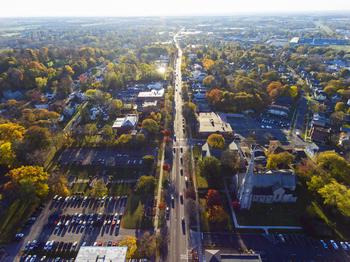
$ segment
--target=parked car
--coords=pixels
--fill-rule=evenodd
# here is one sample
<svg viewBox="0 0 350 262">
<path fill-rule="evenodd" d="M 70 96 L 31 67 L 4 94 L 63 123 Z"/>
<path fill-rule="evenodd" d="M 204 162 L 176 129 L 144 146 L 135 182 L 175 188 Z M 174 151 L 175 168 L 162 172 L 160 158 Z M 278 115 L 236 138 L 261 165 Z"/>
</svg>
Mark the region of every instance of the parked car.
<svg viewBox="0 0 350 262">
<path fill-rule="evenodd" d="M 16 240 L 20 240 L 24 237 L 24 233 L 17 233 L 15 236 L 15 238 Z"/>
<path fill-rule="evenodd" d="M 324 240 L 320 240 L 320 242 L 322 245 L 324 249 L 328 249 L 328 245 L 327 244 Z"/>
<path fill-rule="evenodd" d="M 335 250 L 338 250 L 339 248 L 337 244 L 334 240 L 330 240 L 330 242 L 332 246 Z"/>
</svg>

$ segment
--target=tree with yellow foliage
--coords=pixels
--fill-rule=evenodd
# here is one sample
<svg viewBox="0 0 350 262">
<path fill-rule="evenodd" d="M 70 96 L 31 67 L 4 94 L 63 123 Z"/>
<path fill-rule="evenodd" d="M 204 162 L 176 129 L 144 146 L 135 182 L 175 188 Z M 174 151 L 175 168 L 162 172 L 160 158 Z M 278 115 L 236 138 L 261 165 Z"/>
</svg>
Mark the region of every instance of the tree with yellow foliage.
<svg viewBox="0 0 350 262">
<path fill-rule="evenodd" d="M 202 60 L 202 64 L 205 69 L 208 70 L 213 66 L 215 62 L 211 59 L 207 58 L 205 58 Z"/>
<path fill-rule="evenodd" d="M 118 246 L 124 246 L 128 247 L 126 258 L 129 259 L 131 259 L 134 255 L 137 249 L 137 241 L 136 237 L 132 236 L 125 236 L 123 239 L 118 242 Z"/>
<path fill-rule="evenodd" d="M 13 142 L 22 140 L 24 135 L 25 129 L 24 127 L 18 124 L 9 122 L 9 123 L 0 124 L 0 141 L 4 141 Z"/>
<path fill-rule="evenodd" d="M 8 167 L 12 165 L 15 159 L 15 154 L 12 148 L 12 143 L 10 142 L 6 142 L 1 144 L 0 145 L 0 165 L 8 166 Z"/>
<path fill-rule="evenodd" d="M 10 176 L 11 182 L 18 191 L 21 196 L 26 197 L 36 197 L 41 198 L 45 197 L 48 193 L 49 189 L 48 183 L 48 177 L 49 177 L 48 173 L 44 171 L 43 167 L 37 166 L 22 166 L 15 169 L 10 170 L 7 176 Z"/>
</svg>

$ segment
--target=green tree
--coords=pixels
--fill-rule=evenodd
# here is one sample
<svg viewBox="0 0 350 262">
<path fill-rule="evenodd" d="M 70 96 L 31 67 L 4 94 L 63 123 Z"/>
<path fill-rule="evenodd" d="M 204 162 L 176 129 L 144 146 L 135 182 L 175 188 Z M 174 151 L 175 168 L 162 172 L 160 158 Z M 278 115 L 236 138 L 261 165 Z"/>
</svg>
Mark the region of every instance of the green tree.
<svg viewBox="0 0 350 262">
<path fill-rule="evenodd" d="M 139 240 L 137 244 L 137 252 L 140 257 L 145 257 L 150 258 L 154 256 L 155 256 L 157 246 L 156 235 L 152 234 L 148 232 L 145 232 Z"/>
<path fill-rule="evenodd" d="M 222 152 L 220 160 L 221 160 L 222 170 L 223 174 L 227 175 L 231 175 L 238 171 L 240 167 L 241 162 L 239 154 L 237 151 L 233 151 L 228 149 Z"/>
<path fill-rule="evenodd" d="M 152 176 L 141 176 L 138 181 L 135 188 L 135 192 L 142 195 L 149 194 L 153 194 L 156 185 L 156 181 L 154 177 Z"/>
<path fill-rule="evenodd" d="M 149 118 L 142 120 L 142 128 L 148 132 L 149 134 L 154 135 L 158 133 L 159 131 L 159 127 L 158 123 L 154 120 Z"/>
<path fill-rule="evenodd" d="M 143 158 L 143 163 L 146 170 L 151 171 L 153 167 L 154 163 L 154 156 L 152 155 L 145 155 Z"/>
<path fill-rule="evenodd" d="M 211 156 L 207 157 L 205 157 L 200 163 L 200 171 L 202 176 L 208 179 L 213 179 L 217 178 L 221 176 L 221 165 L 220 161 L 216 158 Z"/>
<path fill-rule="evenodd" d="M 94 197 L 103 197 L 108 195 L 108 189 L 104 182 L 100 179 L 93 184 L 91 191 L 90 189 L 90 195 Z"/>
<path fill-rule="evenodd" d="M 266 167 L 269 169 L 273 169 L 288 168 L 292 164 L 294 160 L 294 156 L 291 154 L 287 152 L 281 152 L 283 153 L 275 154 L 270 154 L 268 157 L 267 163 Z"/>
<path fill-rule="evenodd" d="M 110 142 L 114 140 L 115 136 L 115 132 L 112 127 L 112 126 L 106 124 L 102 129 L 101 132 L 102 130 L 102 136 L 105 141 Z"/>
<path fill-rule="evenodd" d="M 53 174 L 49 177 L 48 182 L 48 184 L 50 189 L 50 193 L 53 195 L 68 196 L 70 193 L 70 191 L 68 187 L 68 181 L 66 177 L 62 175 L 58 174 Z"/>
<path fill-rule="evenodd" d="M 318 166 L 324 170 L 333 178 L 348 185 L 350 185 L 350 165 L 345 159 L 335 152 L 331 151 L 326 151 L 321 153 L 317 156 L 317 157 L 316 161 Z"/>
<path fill-rule="evenodd" d="M 227 214 L 221 205 L 214 205 L 208 209 L 207 214 L 209 223 L 214 224 L 219 227 L 222 228 L 226 225 L 228 220 L 228 216 Z"/>
<path fill-rule="evenodd" d="M 25 132 L 25 136 L 24 140 L 29 150 L 42 149 L 47 147 L 50 143 L 50 133 L 48 129 L 46 128 L 41 127 L 37 126 L 32 126 Z"/>
<path fill-rule="evenodd" d="M 324 204 L 336 207 L 342 215 L 349 217 L 350 217 L 350 189 L 334 180 L 331 181 L 331 182 L 320 189 L 318 190 L 319 194 L 323 197 L 324 200 Z"/>
</svg>

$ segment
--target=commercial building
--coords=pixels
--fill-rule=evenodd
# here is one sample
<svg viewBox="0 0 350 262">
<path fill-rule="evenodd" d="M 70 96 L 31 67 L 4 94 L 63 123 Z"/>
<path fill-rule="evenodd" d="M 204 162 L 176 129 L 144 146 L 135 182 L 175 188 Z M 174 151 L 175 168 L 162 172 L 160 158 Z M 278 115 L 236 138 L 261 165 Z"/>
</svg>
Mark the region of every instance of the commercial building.
<svg viewBox="0 0 350 262">
<path fill-rule="evenodd" d="M 78 262 L 125 262 L 126 260 L 127 247 L 109 247 L 89 246 L 85 246 L 80 248 L 75 261 Z"/>
<path fill-rule="evenodd" d="M 229 136 L 233 134 L 233 131 L 231 125 L 225 121 L 217 114 L 213 112 L 203 113 L 203 112 L 198 114 L 198 134 L 203 137 L 206 137 L 211 134 L 216 133 L 221 134 L 225 136 Z"/>
<path fill-rule="evenodd" d="M 261 258 L 259 254 L 232 254 L 224 252 L 220 250 L 214 250 L 206 249 L 205 252 L 205 261 L 208 262 L 243 262 L 247 261 L 252 262 L 262 262 Z"/>
<path fill-rule="evenodd" d="M 137 97 L 137 101 L 141 103 L 146 102 L 152 102 L 162 100 L 164 97 L 165 89 L 163 88 L 158 90 L 154 89 L 153 89 L 149 91 L 145 91 L 139 92 Z"/>
</svg>

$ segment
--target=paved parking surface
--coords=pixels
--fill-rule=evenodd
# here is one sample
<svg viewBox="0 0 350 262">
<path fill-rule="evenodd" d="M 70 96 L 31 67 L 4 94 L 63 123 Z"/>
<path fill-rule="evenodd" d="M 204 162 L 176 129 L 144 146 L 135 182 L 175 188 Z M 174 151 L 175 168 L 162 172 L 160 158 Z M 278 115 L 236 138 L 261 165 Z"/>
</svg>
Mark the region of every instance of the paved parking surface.
<svg viewBox="0 0 350 262">
<path fill-rule="evenodd" d="M 289 120 L 282 120 L 274 118 L 268 116 L 264 116 L 256 119 L 249 117 L 241 117 L 243 118 L 235 117 L 227 117 L 227 121 L 232 127 L 234 131 L 244 137 L 247 137 L 251 135 L 255 135 L 257 142 L 263 145 L 267 143 L 271 138 L 279 140 L 283 143 L 287 143 L 288 140 L 286 134 L 289 127 Z"/>
<path fill-rule="evenodd" d="M 20 257 L 20 251 L 24 251 L 25 254 L 36 254 L 41 255 L 47 251 L 51 254 L 63 254 L 67 257 L 74 257 L 80 246 L 85 245 L 114 246 L 124 235 L 136 235 L 135 230 L 124 229 L 120 227 L 127 201 L 127 196 L 96 198 L 91 198 L 79 196 L 74 196 L 67 198 L 57 196 L 47 205 L 25 237 L 22 241 L 10 247 L 13 254 L 7 258 L 7 261 L 25 261 L 24 256 Z"/>
<path fill-rule="evenodd" d="M 240 248 L 240 241 L 243 241 L 247 248 L 253 250 L 257 253 L 260 253 L 263 261 L 281 262 L 282 261 L 337 261 L 341 262 L 350 261 L 350 250 L 345 251 L 339 246 L 339 250 L 335 250 L 331 245 L 329 241 L 326 241 L 328 248 L 324 248 L 320 241 L 318 239 L 314 239 L 302 234 L 282 234 L 284 241 L 276 234 L 267 235 L 255 234 L 240 234 L 218 233 L 205 233 L 202 235 L 204 246 L 211 246 L 220 247 L 238 252 L 242 251 Z"/>
<path fill-rule="evenodd" d="M 123 150 L 111 148 L 70 148 L 63 151 L 58 160 L 62 165 L 77 165 L 90 166 L 88 165 L 97 166 L 127 166 L 131 168 L 142 167 L 143 161 L 143 156 L 148 155 L 152 155 L 156 157 L 157 152 L 156 149 L 152 150 Z"/>
</svg>

